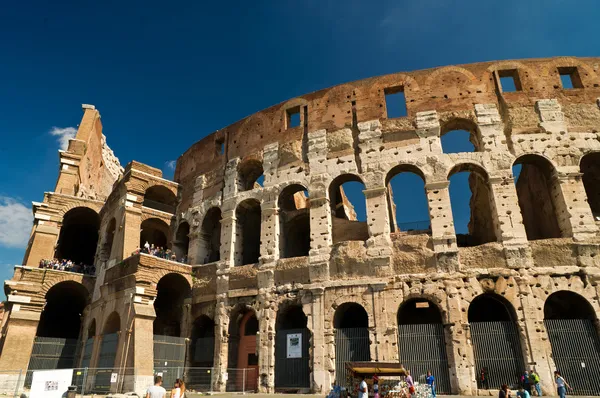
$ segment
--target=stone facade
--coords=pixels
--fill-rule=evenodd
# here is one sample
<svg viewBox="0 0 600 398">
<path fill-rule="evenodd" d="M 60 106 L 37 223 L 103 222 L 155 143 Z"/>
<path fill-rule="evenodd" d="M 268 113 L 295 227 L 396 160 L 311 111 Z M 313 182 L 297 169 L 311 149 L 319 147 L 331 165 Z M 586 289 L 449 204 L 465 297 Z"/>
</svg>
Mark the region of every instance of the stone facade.
<svg viewBox="0 0 600 398">
<path fill-rule="evenodd" d="M 476 383 L 478 372 L 469 322 L 471 302 L 481 296 L 502 298 L 518 330 L 523 365 L 540 373 L 543 390 L 553 391 L 551 372 L 557 367 L 544 321 L 547 298 L 558 292 L 571 291 L 589 303 L 594 321 L 600 313 L 598 282 L 600 274 L 597 203 L 593 181 L 600 163 L 600 58 L 554 58 L 454 66 L 377 77 L 318 91 L 258 112 L 199 141 L 178 159 L 174 182 L 163 179 L 160 170 L 132 161 L 123 171 L 104 142 L 97 110 L 87 105 L 79 132 L 61 157 L 61 169 L 55 192 L 45 194 L 43 203 L 34 203 L 35 223 L 23 264 L 6 284 L 8 302 L 0 369 L 26 368 L 48 288 L 68 279 L 83 284 L 89 293 L 81 326 L 80 341 L 95 339 L 90 365 L 96 363 L 104 328 L 114 312 L 120 317 L 118 350 L 114 367 L 136 366 L 137 389 L 152 376 L 152 333 L 156 334 L 162 278 L 176 273 L 191 292 L 183 300 L 177 322 L 180 337 L 192 338 L 197 318 L 206 317 L 214 321 L 214 390 L 226 390 L 225 371 L 239 360 L 229 350 L 239 314 L 254 312 L 257 320 L 258 389 L 267 393 L 276 391 L 276 340 L 280 316 L 291 307 L 301 308 L 310 334 L 310 383 L 305 390 L 324 393 L 336 378 L 336 313 L 348 303 L 358 303 L 367 313 L 371 361 L 398 362 L 398 313 L 404 302 L 425 300 L 440 311 L 447 356 L 450 387 L 453 393 L 474 395 L 486 389 Z M 65 213 L 78 206 L 94 210 L 99 218 L 95 255 L 96 277 L 34 269 L 40 259 L 53 257 Z M 431 226 L 425 231 L 406 233 L 396 222 L 389 180 L 401 172 L 412 172 L 423 178 Z M 468 236 L 460 238 L 455 232 L 449 193 L 449 176 L 462 171 L 471 171 L 471 219 Z M 476 152 L 443 153 L 440 137 L 452 130 L 469 130 Z M 363 222 L 355 220 L 354 209 L 340 185 L 348 181 L 363 182 L 367 217 Z M 188 258 L 187 264 L 134 253 L 147 239 Z M 389 119 L 385 94 L 404 92 L 407 115 Z M 510 75 L 517 90 L 506 92 L 500 82 Z M 560 75 L 570 78 L 574 88 L 563 88 Z M 516 185 L 512 167 L 523 165 Z"/>
</svg>

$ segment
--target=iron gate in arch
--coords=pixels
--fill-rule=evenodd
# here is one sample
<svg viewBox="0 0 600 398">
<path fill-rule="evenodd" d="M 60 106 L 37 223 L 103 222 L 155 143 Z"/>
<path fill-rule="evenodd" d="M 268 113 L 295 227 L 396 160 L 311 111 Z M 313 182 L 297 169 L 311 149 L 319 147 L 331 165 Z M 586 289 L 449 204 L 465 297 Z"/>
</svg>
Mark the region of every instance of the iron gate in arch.
<svg viewBox="0 0 600 398">
<path fill-rule="evenodd" d="M 277 331 L 275 338 L 275 388 L 310 388 L 309 342 L 310 338 L 310 331 L 305 327 L 304 329 L 289 329 Z M 299 353 L 295 351 L 293 344 L 300 344 L 300 348 Z M 300 336 L 300 340 L 296 340 L 298 333 Z"/>
<path fill-rule="evenodd" d="M 345 366 L 346 362 L 367 361 L 371 361 L 369 332 L 368 328 L 363 327 L 361 328 L 341 328 L 335 329 L 335 364 L 336 374 L 335 378 L 336 384 L 343 386 L 347 385 L 347 381 L 348 377 Z"/>
<path fill-rule="evenodd" d="M 427 371 L 431 371 L 435 378 L 437 384 L 436 388 L 436 392 L 440 394 L 450 394 L 451 392 L 448 362 L 444 334 L 444 326 L 440 323 L 437 324 L 411 324 L 399 325 L 398 332 L 399 360 L 406 368 L 410 370 L 414 380 L 424 384 Z"/>
<path fill-rule="evenodd" d="M 516 324 L 509 321 L 493 321 L 489 322 L 470 322 L 471 337 L 475 360 L 475 370 L 477 377 L 478 389 L 499 389 L 502 384 L 508 384 L 510 388 L 516 388 L 520 382 L 520 377 L 525 369 L 520 340 Z M 487 382 L 481 383 L 480 374 L 482 369 L 486 369 Z"/>
<path fill-rule="evenodd" d="M 100 347 L 100 350 L 96 367 L 100 368 L 96 373 L 93 385 L 93 392 L 106 393 L 110 391 L 111 385 L 111 375 L 114 371 L 120 332 L 109 334 L 103 335 Z"/>
<path fill-rule="evenodd" d="M 600 395 L 600 340 L 597 329 L 592 321 L 587 319 L 554 319 L 552 320 L 545 320 L 545 324 L 551 345 L 553 359 L 557 368 L 573 388 L 572 395 Z"/>
<path fill-rule="evenodd" d="M 74 367 L 76 356 L 78 343 L 77 339 L 56 338 L 48 337 L 35 337 L 33 348 L 28 368 L 31 370 L 43 370 L 64 369 Z M 26 377 L 25 384 L 28 388 L 31 386 L 33 372 L 28 372 Z"/>
<path fill-rule="evenodd" d="M 177 337 L 162 335 L 153 335 L 154 347 L 154 370 L 155 374 L 161 372 L 163 379 L 163 385 L 169 387 L 174 385 L 176 379 L 183 377 L 185 364 L 186 346 L 186 339 L 182 337 Z"/>
</svg>

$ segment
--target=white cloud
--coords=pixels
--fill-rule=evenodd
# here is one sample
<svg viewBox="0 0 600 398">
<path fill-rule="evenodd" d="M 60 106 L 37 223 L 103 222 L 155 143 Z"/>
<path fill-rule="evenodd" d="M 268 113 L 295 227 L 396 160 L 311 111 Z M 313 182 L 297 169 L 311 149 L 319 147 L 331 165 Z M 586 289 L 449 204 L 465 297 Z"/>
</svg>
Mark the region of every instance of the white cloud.
<svg viewBox="0 0 600 398">
<path fill-rule="evenodd" d="M 0 245 L 8 247 L 25 247 L 28 241 L 33 222 L 33 218 L 31 210 L 23 204 L 13 198 L 4 196 L 0 196 Z"/>
<path fill-rule="evenodd" d="M 165 161 L 165 166 L 170 170 L 175 170 L 176 164 L 176 160 Z"/>
<path fill-rule="evenodd" d="M 57 139 L 60 144 L 60 148 L 65 151 L 68 147 L 69 140 L 75 137 L 77 132 L 77 129 L 73 127 L 59 128 L 61 127 L 53 127 L 49 133 L 54 136 L 58 137 Z"/>
</svg>

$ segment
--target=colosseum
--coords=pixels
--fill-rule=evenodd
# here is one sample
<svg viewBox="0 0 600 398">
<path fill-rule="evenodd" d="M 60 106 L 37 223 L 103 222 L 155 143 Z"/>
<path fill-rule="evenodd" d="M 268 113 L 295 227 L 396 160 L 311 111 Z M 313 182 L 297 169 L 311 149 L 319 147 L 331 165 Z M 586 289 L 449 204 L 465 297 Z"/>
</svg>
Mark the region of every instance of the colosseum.
<svg viewBox="0 0 600 398">
<path fill-rule="evenodd" d="M 55 189 L 33 204 L 34 223 L 23 261 L 5 283 L 6 313 L 2 331 L 0 373 L 16 369 L 109 369 L 87 373 L 89 389 L 144 391 L 158 372 L 166 378 L 183 375 L 191 386 L 203 371 L 206 391 L 289 391 L 326 393 L 334 382 L 344 383 L 346 362 L 402 363 L 418 377 L 431 369 L 438 381 L 438 393 L 487 396 L 504 383 L 514 383 L 525 370 L 536 369 L 544 392 L 554 395 L 553 371 L 559 368 L 579 395 L 600 395 L 600 301 L 600 58 L 561 57 L 471 64 L 392 74 L 335 86 L 275 105 L 204 137 L 178 158 L 173 182 L 162 177 L 161 170 L 132 160 L 123 168 L 107 144 L 98 109 L 86 104 L 76 136 L 59 155 L 60 163 Z M 404 192 L 390 189 L 390 179 L 403 172 L 419 176 L 428 210 L 429 221 L 410 226 L 397 221 Z M 469 172 L 470 216 L 467 233 L 456 234 L 450 198 L 450 176 Z M 446 153 L 440 137 L 457 130 L 469 131 L 473 152 Z M 356 199 L 345 193 L 343 184 L 362 183 L 367 219 L 356 217 Z M 42 263 L 53 258 L 73 261 L 72 268 Z"/>
</svg>

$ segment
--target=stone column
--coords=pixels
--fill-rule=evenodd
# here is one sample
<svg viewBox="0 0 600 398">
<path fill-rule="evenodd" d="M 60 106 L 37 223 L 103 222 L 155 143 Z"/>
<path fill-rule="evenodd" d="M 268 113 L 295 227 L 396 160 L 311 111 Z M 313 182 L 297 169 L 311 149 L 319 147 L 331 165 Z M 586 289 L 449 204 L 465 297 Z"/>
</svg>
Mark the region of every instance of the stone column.
<svg viewBox="0 0 600 398">
<path fill-rule="evenodd" d="M 327 190 L 329 180 L 325 174 L 311 176 L 311 182 L 309 186 L 310 200 L 310 231 L 311 239 L 309 256 L 310 266 L 309 270 L 311 283 L 312 282 L 329 280 L 329 258 L 332 242 L 332 222 L 330 206 Z"/>
<path fill-rule="evenodd" d="M 152 304 L 134 304 L 134 312 L 130 330 L 126 331 L 128 347 L 133 358 L 125 363 L 127 367 L 133 367 L 135 370 L 135 382 L 134 380 L 135 391 L 142 397 L 147 387 L 153 383 L 154 355 L 153 322 L 156 317 L 155 311 Z"/>
<path fill-rule="evenodd" d="M 260 261 L 261 266 L 270 263 L 274 264 L 279 258 L 280 253 L 279 248 L 279 220 L 277 200 L 266 202 L 261 203 L 261 234 Z"/>
<path fill-rule="evenodd" d="M 390 225 L 387 201 L 387 188 L 382 186 L 366 189 L 362 192 L 365 194 L 366 200 L 367 220 L 370 238 L 367 241 L 367 255 L 370 257 L 389 257 L 392 255 L 390 234 Z"/>
<path fill-rule="evenodd" d="M 0 370 L 23 370 L 24 373 L 27 370 L 34 343 L 41 314 L 41 312 L 26 310 L 20 310 L 19 304 L 11 303 L 11 308 L 3 340 L 3 346 L 0 358 Z"/>
<path fill-rule="evenodd" d="M 326 353 L 327 355 L 325 336 L 325 326 L 324 292 L 324 288 L 320 287 L 311 289 L 312 298 L 310 306 L 310 313 L 308 321 L 308 327 L 311 332 L 312 350 L 311 377 L 311 389 L 313 393 L 322 393 L 327 392 L 332 382 L 331 375 L 326 366 Z"/>
<path fill-rule="evenodd" d="M 509 150 L 504 132 L 504 126 L 496 104 L 475 104 L 475 112 L 477 119 L 477 124 L 480 136 L 478 139 L 482 142 L 479 142 L 479 149 L 486 152 L 497 151 L 508 152 Z"/>
<path fill-rule="evenodd" d="M 221 235 L 220 256 L 221 260 L 225 262 L 227 268 L 234 265 L 235 257 L 236 231 L 236 225 L 235 210 L 222 211 L 221 228 Z"/>
<path fill-rule="evenodd" d="M 222 293 L 217 295 L 217 299 L 215 307 L 215 336 L 214 357 L 212 375 L 212 390 L 216 392 L 225 392 L 227 380 L 222 376 L 227 372 L 228 362 L 228 353 L 229 331 L 230 314 L 227 308 L 227 293 Z M 220 276 L 219 278 L 224 278 L 224 276 Z"/>
<path fill-rule="evenodd" d="M 466 312 L 463 318 L 462 306 L 460 296 L 458 293 L 458 282 L 447 280 L 445 283 L 447 296 L 448 318 L 445 327 L 445 335 L 447 351 L 450 369 L 450 378 L 452 393 L 462 395 L 475 395 L 477 390 L 475 379 L 473 349 L 470 340 L 469 326 L 466 319 Z"/>
<path fill-rule="evenodd" d="M 381 362 L 398 362 L 399 356 L 397 341 L 397 319 L 391 320 L 391 314 L 387 310 L 384 295 L 385 283 L 370 284 L 371 292 L 371 300 L 374 325 L 374 335 L 375 339 L 371 345 L 375 347 L 376 356 L 371 359 Z M 394 312 L 394 319 L 396 314 Z"/>
<path fill-rule="evenodd" d="M 276 304 L 270 294 L 266 293 L 262 293 L 258 295 L 258 300 L 259 307 L 257 316 L 259 320 L 258 351 L 258 364 L 259 368 L 258 383 L 259 393 L 273 393 L 275 388 L 275 338 Z"/>
<path fill-rule="evenodd" d="M 595 237 L 598 231 L 592 212 L 588 202 L 582 198 L 586 198 L 586 194 L 582 179 L 582 173 L 577 172 L 564 175 L 556 176 L 557 183 L 551 185 L 559 191 L 557 193 L 553 190 L 552 194 L 557 199 L 555 203 L 559 225 L 562 231 L 568 236 L 572 236 L 575 241 L 584 241 Z"/>
<path fill-rule="evenodd" d="M 527 237 L 518 201 L 518 197 L 513 178 L 511 173 L 506 172 L 504 176 L 490 177 L 489 182 L 490 186 L 497 218 L 497 230 L 496 234 L 505 246 L 522 245 L 527 245 Z"/>
<path fill-rule="evenodd" d="M 133 206 L 133 204 L 127 200 L 125 207 L 125 213 L 123 225 L 123 235 L 124 239 L 122 249 L 123 249 L 120 258 L 124 259 L 130 257 L 133 252 L 138 248 L 140 248 L 141 216 L 141 209 Z"/>
<path fill-rule="evenodd" d="M 50 259 L 54 257 L 55 248 L 60 231 L 54 222 L 45 221 L 37 218 L 46 215 L 36 213 L 35 214 L 36 218 L 33 232 L 29 247 L 26 252 L 23 264 L 28 266 L 37 267 L 41 259 Z"/>
<path fill-rule="evenodd" d="M 428 182 L 425 186 L 429 209 L 429 213 L 431 224 L 433 247 L 436 254 L 439 271 L 452 271 L 458 269 L 458 251 L 449 194 L 449 181 Z"/>
</svg>

